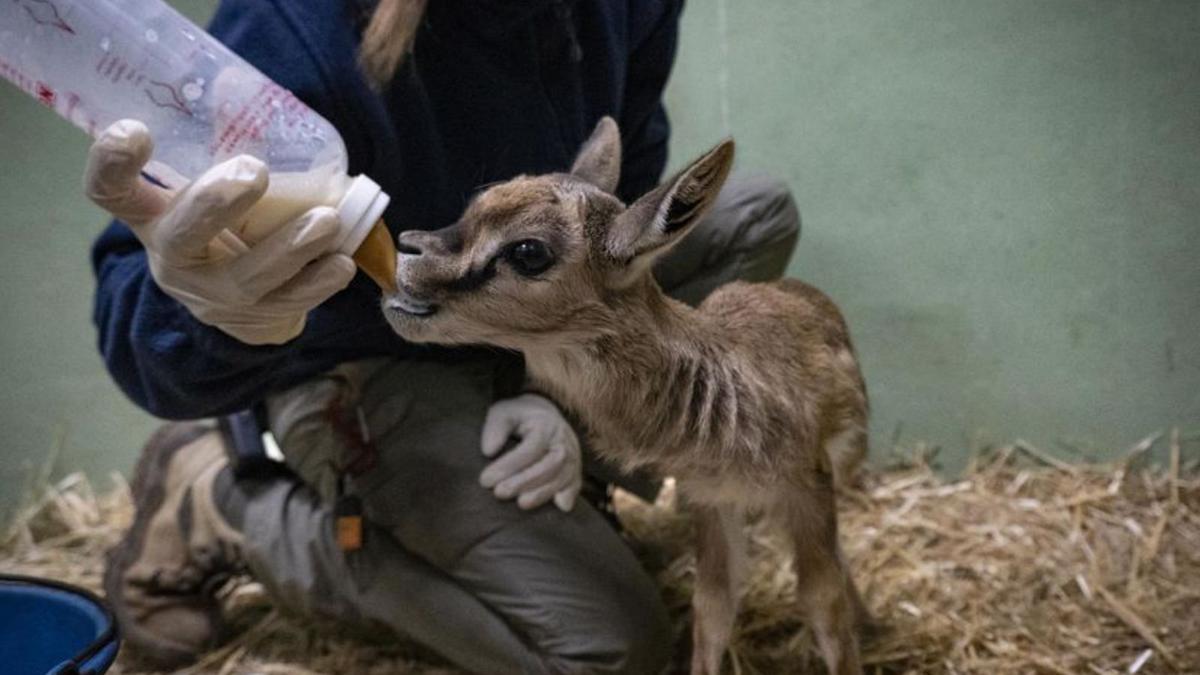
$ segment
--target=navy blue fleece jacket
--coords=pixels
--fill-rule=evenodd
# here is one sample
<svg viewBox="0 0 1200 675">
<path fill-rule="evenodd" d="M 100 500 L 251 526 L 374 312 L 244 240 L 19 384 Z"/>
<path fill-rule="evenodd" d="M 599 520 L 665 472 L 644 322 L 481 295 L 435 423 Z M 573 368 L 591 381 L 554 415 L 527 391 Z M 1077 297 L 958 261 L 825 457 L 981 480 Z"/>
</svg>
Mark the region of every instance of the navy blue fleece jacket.
<svg viewBox="0 0 1200 675">
<path fill-rule="evenodd" d="M 346 141 L 352 174 L 367 173 L 393 197 L 386 218 L 393 230 L 438 228 L 453 222 L 480 186 L 520 174 L 564 170 L 601 115 L 614 115 L 624 132 L 625 149 L 621 195 L 627 199 L 653 188 L 665 166 L 669 128 L 660 97 L 674 57 L 681 0 L 432 0 L 417 37 L 414 54 L 383 95 L 369 87 L 355 65 L 360 32 L 371 6 L 364 0 L 223 0 L 210 27 L 211 33 L 332 122 Z M 405 355 L 415 349 L 392 334 L 378 311 L 378 290 L 362 274 L 346 289 L 312 312 L 302 336 L 281 346 L 248 346 L 199 321 L 155 285 L 139 243 L 125 225 L 114 221 L 93 245 L 93 264 L 97 280 L 94 314 L 101 352 L 114 379 L 132 400 L 153 414 L 168 418 L 202 418 L 248 408 L 272 390 L 294 384 L 346 361 L 380 355 Z"/>
</svg>

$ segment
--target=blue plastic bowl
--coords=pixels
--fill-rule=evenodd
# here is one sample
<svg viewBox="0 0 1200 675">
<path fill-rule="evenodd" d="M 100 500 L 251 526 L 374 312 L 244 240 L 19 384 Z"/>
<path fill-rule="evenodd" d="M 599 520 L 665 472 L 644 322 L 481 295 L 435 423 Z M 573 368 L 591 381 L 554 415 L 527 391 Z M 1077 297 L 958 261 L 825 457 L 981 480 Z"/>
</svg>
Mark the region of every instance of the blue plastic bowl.
<svg viewBox="0 0 1200 675">
<path fill-rule="evenodd" d="M 88 591 L 52 580 L 6 575 L 0 575 L 0 671 L 8 675 L 93 675 L 106 672 L 115 660 L 120 644 L 120 637 L 113 615 L 100 599 Z"/>
</svg>

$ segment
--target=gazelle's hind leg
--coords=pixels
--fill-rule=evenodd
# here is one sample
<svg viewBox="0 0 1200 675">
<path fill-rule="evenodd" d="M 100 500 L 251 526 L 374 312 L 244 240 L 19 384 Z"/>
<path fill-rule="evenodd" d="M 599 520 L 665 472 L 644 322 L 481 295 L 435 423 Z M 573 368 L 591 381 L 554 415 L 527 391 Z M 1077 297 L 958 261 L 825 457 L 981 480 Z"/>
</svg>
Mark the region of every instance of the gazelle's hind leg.
<svg viewBox="0 0 1200 675">
<path fill-rule="evenodd" d="M 696 576 L 692 600 L 693 618 L 693 647 L 691 669 L 692 675 L 718 675 L 731 637 L 740 596 L 745 550 L 745 537 L 743 531 L 743 514 L 735 508 L 698 505 L 694 507 L 696 534 Z"/>
<path fill-rule="evenodd" d="M 866 620 L 866 613 L 842 556 L 838 542 L 836 513 L 831 478 L 826 476 L 826 484 L 814 490 L 798 490 L 782 497 L 780 509 L 784 527 L 792 543 L 797 584 L 798 601 L 804 618 L 813 631 L 824 661 L 831 675 L 861 675 L 857 627 Z"/>
</svg>

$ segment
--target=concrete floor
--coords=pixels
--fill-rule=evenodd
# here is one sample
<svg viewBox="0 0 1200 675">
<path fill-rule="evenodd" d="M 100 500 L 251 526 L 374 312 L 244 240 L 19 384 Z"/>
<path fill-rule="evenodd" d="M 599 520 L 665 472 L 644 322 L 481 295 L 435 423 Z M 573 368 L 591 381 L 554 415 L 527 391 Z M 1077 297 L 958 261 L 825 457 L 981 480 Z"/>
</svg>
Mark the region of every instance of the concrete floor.
<svg viewBox="0 0 1200 675">
<path fill-rule="evenodd" d="M 674 163 L 681 163 L 727 133 L 737 136 L 743 165 L 769 169 L 792 184 L 806 222 L 793 273 L 821 286 L 843 304 L 859 344 L 875 403 L 875 449 L 923 438 L 946 446 L 951 467 L 961 462 L 970 443 L 1021 437 L 1052 448 L 1058 439 L 1109 454 L 1169 424 L 1200 431 L 1200 72 L 1200 5 L 1192 0 L 991 0 L 966 4 L 949 0 L 690 0 L 677 71 L 667 98 L 675 121 Z M 84 137 L 6 85 L 0 85 L 0 215 L 6 244 L 0 248 L 0 419 L 7 438 L 0 446 L 0 511 L 17 496 L 24 477 L 53 458 L 58 470 L 124 471 L 155 422 L 129 405 L 109 381 L 94 350 L 88 244 L 105 219 L 80 195 L 79 178 L 86 145 Z M 214 5 L 207 0 L 174 3 L 200 17 Z"/>
</svg>

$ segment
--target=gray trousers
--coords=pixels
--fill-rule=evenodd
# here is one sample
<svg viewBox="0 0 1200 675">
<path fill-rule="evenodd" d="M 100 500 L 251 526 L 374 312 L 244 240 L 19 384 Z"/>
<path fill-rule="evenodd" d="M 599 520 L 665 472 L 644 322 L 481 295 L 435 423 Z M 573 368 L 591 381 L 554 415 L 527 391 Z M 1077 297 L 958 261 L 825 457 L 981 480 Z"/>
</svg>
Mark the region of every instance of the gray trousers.
<svg viewBox="0 0 1200 675">
<path fill-rule="evenodd" d="M 500 397 L 502 359 L 465 352 L 461 358 L 378 360 L 347 364 L 324 376 L 274 396 L 268 403 L 272 429 L 298 480 L 280 479 L 254 490 L 243 515 L 247 563 L 280 606 L 303 615 L 382 625 L 430 647 L 461 668 L 490 675 L 526 673 L 630 673 L 642 675 L 660 672 L 671 654 L 672 632 L 656 587 L 620 536 L 592 506 L 581 501 L 570 514 L 549 506 L 526 513 L 478 485 L 486 460 L 478 445 L 487 407 Z M 655 270 L 662 285 L 674 297 L 696 304 L 717 286 L 734 279 L 769 280 L 782 275 L 799 234 L 799 215 L 786 188 L 774 180 L 734 174 L 706 219 Z M 348 489 L 361 496 L 368 524 L 364 548 L 351 553 L 340 551 L 333 536 L 334 464 L 344 465 L 355 452 L 330 423 L 327 411 L 334 400 L 361 407 L 379 456 L 375 467 L 358 475 Z"/>
</svg>

